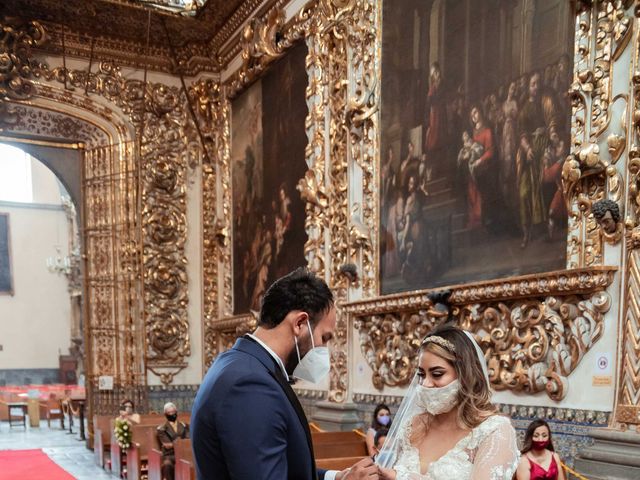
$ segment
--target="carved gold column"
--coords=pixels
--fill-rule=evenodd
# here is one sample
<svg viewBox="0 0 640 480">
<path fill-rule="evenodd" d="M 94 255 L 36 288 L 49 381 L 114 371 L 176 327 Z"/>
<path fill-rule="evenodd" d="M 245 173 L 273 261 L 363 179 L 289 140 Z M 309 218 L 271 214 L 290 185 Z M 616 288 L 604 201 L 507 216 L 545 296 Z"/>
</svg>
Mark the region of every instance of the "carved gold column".
<svg viewBox="0 0 640 480">
<path fill-rule="evenodd" d="M 635 15 L 630 26 L 634 27 L 632 59 L 630 67 L 632 73 L 630 103 L 631 116 L 630 129 L 631 145 L 627 167 L 627 183 L 628 191 L 626 207 L 625 258 L 626 262 L 623 285 L 623 311 L 621 327 L 620 361 L 616 400 L 614 415 L 615 427 L 625 430 L 633 426 L 637 432 L 640 428 L 640 249 L 640 73 L 640 46 L 638 42 L 640 37 L 640 2 L 635 2 Z"/>
</svg>

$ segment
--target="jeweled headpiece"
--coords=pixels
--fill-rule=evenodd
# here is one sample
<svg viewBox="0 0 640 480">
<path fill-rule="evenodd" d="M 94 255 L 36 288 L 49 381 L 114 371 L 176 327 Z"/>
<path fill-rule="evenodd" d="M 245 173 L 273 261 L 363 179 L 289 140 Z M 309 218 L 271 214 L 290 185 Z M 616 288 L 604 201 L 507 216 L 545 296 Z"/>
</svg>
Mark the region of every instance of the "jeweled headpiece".
<svg viewBox="0 0 640 480">
<path fill-rule="evenodd" d="M 454 344 L 448 340 L 447 340 L 442 337 L 436 335 L 432 335 L 427 337 L 422 341 L 421 346 L 423 346 L 429 343 L 434 343 L 447 350 L 453 353 L 456 352 Z"/>
</svg>

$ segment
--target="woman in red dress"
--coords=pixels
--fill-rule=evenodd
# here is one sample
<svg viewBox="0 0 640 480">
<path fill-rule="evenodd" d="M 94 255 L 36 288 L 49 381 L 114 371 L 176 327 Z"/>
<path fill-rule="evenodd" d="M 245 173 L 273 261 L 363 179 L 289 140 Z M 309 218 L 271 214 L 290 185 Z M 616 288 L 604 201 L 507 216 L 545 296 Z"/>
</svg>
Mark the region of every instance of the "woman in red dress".
<svg viewBox="0 0 640 480">
<path fill-rule="evenodd" d="M 468 229 L 473 229 L 481 227 L 487 221 L 487 214 L 486 209 L 487 203 L 491 203 L 489 197 L 491 194 L 491 186 L 492 165 L 494 154 L 494 145 L 492 131 L 486 124 L 481 111 L 478 106 L 473 106 L 470 112 L 470 116 L 473 127 L 473 142 L 480 144 L 483 148 L 483 154 L 473 163 L 472 168 L 474 174 L 469 176 L 467 191 L 468 204 L 467 225 Z"/>
<path fill-rule="evenodd" d="M 561 461 L 553 446 L 550 429 L 547 423 L 543 420 L 538 419 L 531 422 L 527 429 L 524 440 L 524 446 L 521 452 L 521 458 L 516 473 L 516 480 L 566 480 Z"/>
</svg>

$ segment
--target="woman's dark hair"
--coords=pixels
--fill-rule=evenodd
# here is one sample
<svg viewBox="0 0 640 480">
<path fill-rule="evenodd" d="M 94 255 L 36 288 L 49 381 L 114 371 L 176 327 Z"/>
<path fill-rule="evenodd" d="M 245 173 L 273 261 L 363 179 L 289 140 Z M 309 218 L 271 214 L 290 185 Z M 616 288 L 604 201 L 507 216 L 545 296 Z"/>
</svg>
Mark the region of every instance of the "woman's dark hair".
<svg viewBox="0 0 640 480">
<path fill-rule="evenodd" d="M 552 439 L 552 435 L 551 430 L 547 422 L 541 419 L 536 419 L 529 424 L 526 431 L 523 442 L 523 447 L 520 454 L 525 454 L 533 449 L 533 436 L 536 429 L 543 426 L 546 427 L 549 435 L 549 442 L 546 448 L 551 451 L 555 452 Z"/>
<path fill-rule="evenodd" d="M 380 438 L 382 437 L 386 437 L 389 433 L 389 429 L 387 427 L 383 427 L 376 431 L 374 438 L 374 445 L 377 449 L 378 447 L 378 443 Z"/>
<path fill-rule="evenodd" d="M 132 409 L 136 408 L 135 407 L 135 405 L 133 401 L 129 399 L 126 399 L 121 402 L 120 407 L 124 410 L 127 404 L 131 404 Z"/>
<path fill-rule="evenodd" d="M 381 410 L 387 410 L 390 415 L 391 410 L 386 404 L 380 403 L 375 407 L 372 420 L 371 426 L 376 432 L 382 428 L 389 428 L 391 425 L 391 420 L 387 425 L 383 425 L 379 423 L 377 419 L 378 415 Z"/>
<path fill-rule="evenodd" d="M 304 267 L 301 267 L 278 279 L 269 287 L 263 298 L 260 312 L 259 325 L 268 329 L 276 327 L 292 311 L 296 310 L 306 312 L 309 316 L 309 320 L 312 326 L 316 325 L 323 315 L 329 311 L 333 305 L 334 301 L 332 292 L 324 281 Z"/>
</svg>

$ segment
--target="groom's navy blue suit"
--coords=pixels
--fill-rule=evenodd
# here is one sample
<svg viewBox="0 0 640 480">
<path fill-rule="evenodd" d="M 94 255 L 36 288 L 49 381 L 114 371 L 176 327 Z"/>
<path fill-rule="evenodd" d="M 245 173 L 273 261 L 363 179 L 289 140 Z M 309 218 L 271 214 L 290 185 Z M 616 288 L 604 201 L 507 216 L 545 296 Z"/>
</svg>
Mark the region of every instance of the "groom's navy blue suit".
<svg viewBox="0 0 640 480">
<path fill-rule="evenodd" d="M 219 356 L 207 373 L 195 399 L 191 420 L 192 446 L 199 480 L 314 480 L 324 478 L 324 471 L 316 471 L 309 427 L 303 410 L 297 398 L 276 361 L 259 343 L 249 337 L 244 337 L 237 340 L 233 348 Z"/>
</svg>

